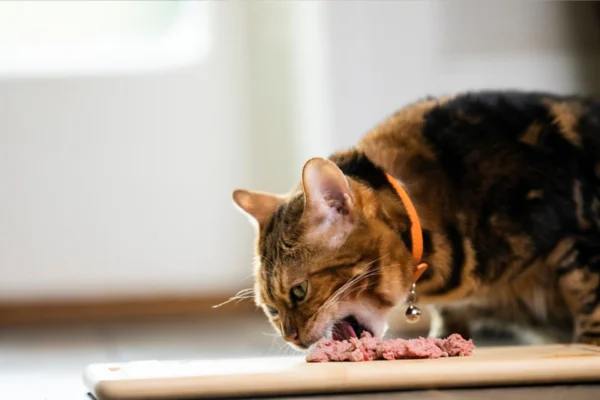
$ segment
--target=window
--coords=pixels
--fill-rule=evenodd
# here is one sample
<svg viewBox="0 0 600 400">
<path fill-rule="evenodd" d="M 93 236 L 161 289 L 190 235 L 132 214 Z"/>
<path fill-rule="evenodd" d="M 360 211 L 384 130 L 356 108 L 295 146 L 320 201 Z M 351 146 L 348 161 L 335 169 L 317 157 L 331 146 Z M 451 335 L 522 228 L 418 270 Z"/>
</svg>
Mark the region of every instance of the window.
<svg viewBox="0 0 600 400">
<path fill-rule="evenodd" d="M 200 1 L 46 1 L 0 1 L 0 76 L 11 75 L 35 75 L 122 72 L 170 68 L 198 62 L 208 50 L 207 9 L 211 3 Z"/>
</svg>

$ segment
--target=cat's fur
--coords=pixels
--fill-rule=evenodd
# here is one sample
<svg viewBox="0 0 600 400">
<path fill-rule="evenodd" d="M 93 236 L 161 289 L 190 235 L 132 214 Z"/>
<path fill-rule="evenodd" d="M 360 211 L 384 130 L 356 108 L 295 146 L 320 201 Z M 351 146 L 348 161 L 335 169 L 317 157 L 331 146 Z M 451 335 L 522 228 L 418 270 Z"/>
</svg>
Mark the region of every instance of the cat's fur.
<svg viewBox="0 0 600 400">
<path fill-rule="evenodd" d="M 391 173 L 405 186 L 419 214 L 424 232 L 424 259 L 430 266 L 417 285 L 420 303 L 436 305 L 431 335 L 442 336 L 457 332 L 467 336 L 474 325 L 487 321 L 507 327 L 534 328 L 541 332 L 568 331 L 573 341 L 600 344 L 600 102 L 589 98 L 556 96 L 548 93 L 490 92 L 467 93 L 447 98 L 428 98 L 405 107 L 368 133 L 355 148 L 334 154 L 328 159 L 312 159 L 304 166 L 301 185 L 285 196 L 236 190 L 234 202 L 257 222 L 256 300 L 289 343 L 304 349 L 323 336 L 336 320 L 351 315 L 375 335 L 382 334 L 388 312 L 406 296 L 415 266 L 411 258 L 410 223 L 400 200 L 383 173 Z M 308 279 L 308 293 L 302 302 L 292 300 L 290 288 Z M 272 317 L 266 307 L 278 312 Z"/>
</svg>

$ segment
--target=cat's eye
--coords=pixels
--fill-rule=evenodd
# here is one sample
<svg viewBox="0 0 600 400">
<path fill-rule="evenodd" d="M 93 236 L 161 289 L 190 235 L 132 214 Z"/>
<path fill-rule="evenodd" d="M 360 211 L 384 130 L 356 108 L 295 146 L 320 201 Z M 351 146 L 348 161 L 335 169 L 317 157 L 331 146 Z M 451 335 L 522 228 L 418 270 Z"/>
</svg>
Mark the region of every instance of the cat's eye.
<svg viewBox="0 0 600 400">
<path fill-rule="evenodd" d="M 307 282 L 306 280 L 301 283 L 293 287 L 290 292 L 292 299 L 293 300 L 298 302 L 302 301 L 306 297 L 308 286 L 308 280 Z"/>
<path fill-rule="evenodd" d="M 269 312 L 270 315 L 274 317 L 278 315 L 278 311 L 275 308 L 271 307 L 266 307 L 268 312 Z"/>
</svg>

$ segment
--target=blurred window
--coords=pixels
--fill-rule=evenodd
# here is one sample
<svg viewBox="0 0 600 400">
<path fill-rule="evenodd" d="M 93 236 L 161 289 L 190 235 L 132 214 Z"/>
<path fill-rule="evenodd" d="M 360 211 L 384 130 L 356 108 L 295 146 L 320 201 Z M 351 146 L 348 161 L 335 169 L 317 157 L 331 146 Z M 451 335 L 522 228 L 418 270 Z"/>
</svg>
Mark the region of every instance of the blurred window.
<svg viewBox="0 0 600 400">
<path fill-rule="evenodd" d="M 206 9 L 209 3 L 194 1 L 47 1 L 0 1 L 0 75 L 12 74 L 21 75 L 63 73 L 103 73 L 168 68 L 197 62 L 206 52 L 208 46 Z"/>
</svg>

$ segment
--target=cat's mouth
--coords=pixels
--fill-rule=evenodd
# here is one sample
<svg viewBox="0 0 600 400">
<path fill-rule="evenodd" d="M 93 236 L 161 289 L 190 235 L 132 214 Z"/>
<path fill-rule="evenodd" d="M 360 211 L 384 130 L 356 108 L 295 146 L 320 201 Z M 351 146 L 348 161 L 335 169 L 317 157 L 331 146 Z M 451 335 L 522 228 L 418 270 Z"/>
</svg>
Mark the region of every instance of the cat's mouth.
<svg viewBox="0 0 600 400">
<path fill-rule="evenodd" d="M 373 335 L 373 332 L 368 328 L 365 325 L 361 324 L 355 316 L 349 316 L 336 322 L 335 322 L 332 328 L 332 339 L 340 341 L 343 340 L 348 340 L 351 338 L 356 337 L 360 338 L 363 332 L 368 332 Z"/>
</svg>

